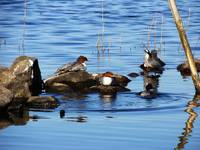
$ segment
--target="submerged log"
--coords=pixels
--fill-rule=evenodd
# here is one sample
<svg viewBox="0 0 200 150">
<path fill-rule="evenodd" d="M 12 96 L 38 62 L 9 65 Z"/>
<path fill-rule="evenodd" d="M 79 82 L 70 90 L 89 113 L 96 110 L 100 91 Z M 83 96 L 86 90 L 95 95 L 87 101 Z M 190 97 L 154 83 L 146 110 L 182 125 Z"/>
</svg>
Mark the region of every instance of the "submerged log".
<svg viewBox="0 0 200 150">
<path fill-rule="evenodd" d="M 0 84 L 8 89 L 13 93 L 15 99 L 16 98 L 20 98 L 27 99 L 31 96 L 40 94 L 42 90 L 42 79 L 39 66 L 38 64 L 38 60 L 36 58 L 32 57 L 25 56 L 21 56 L 17 58 L 16 59 L 10 68 L 2 68 L 1 66 L 0 80 Z"/>
</svg>

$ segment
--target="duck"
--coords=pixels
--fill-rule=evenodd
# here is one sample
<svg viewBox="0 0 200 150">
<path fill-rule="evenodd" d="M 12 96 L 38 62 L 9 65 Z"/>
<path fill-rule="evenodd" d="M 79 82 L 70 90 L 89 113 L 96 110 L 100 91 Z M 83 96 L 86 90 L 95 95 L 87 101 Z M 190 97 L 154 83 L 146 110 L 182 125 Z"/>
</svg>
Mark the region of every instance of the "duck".
<svg viewBox="0 0 200 150">
<path fill-rule="evenodd" d="M 107 72 L 103 73 L 99 79 L 100 83 L 100 85 L 109 86 L 113 85 L 114 83 L 114 74 L 111 72 Z"/>
<path fill-rule="evenodd" d="M 86 61 L 88 61 L 87 57 L 83 56 L 79 56 L 76 60 L 75 62 L 66 64 L 59 68 L 57 70 L 55 74 L 58 75 L 60 75 L 64 73 L 70 72 L 74 72 L 82 70 L 82 71 L 86 71 L 87 67 L 86 66 Z"/>
<path fill-rule="evenodd" d="M 165 69 L 163 68 L 166 64 L 159 58 L 158 58 L 157 54 L 157 50 L 153 50 L 151 51 L 147 49 L 144 50 L 146 54 L 145 55 L 144 62 L 141 66 L 140 64 L 140 68 L 142 68 L 144 70 L 149 71 L 154 70 L 159 70 L 157 71 L 161 70 Z"/>
<path fill-rule="evenodd" d="M 182 76 L 190 76 L 191 74 L 190 68 L 188 62 L 189 61 L 186 61 L 182 63 L 177 66 L 177 70 L 181 73 Z M 194 63 L 195 61 L 197 71 L 200 72 L 200 59 L 196 58 L 194 58 Z"/>
</svg>

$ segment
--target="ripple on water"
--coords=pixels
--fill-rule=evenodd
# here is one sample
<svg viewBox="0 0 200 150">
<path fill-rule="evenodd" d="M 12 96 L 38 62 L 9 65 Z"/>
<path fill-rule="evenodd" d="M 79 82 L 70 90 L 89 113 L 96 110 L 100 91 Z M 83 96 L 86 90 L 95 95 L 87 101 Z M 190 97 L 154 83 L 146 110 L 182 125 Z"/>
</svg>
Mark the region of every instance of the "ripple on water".
<svg viewBox="0 0 200 150">
<path fill-rule="evenodd" d="M 130 92 L 132 93 L 121 93 L 117 95 L 100 95 L 96 94 L 86 95 L 79 95 L 81 94 L 67 96 L 67 95 L 59 97 L 60 103 L 61 101 L 61 106 L 57 109 L 64 109 L 67 111 L 75 111 L 92 112 L 131 112 L 142 111 L 146 112 L 153 111 L 165 110 L 178 109 L 182 109 L 186 106 L 187 102 L 191 97 L 190 95 L 186 95 L 167 93 L 160 93 L 157 98 L 153 99 L 145 99 L 141 98 L 135 93 Z"/>
</svg>

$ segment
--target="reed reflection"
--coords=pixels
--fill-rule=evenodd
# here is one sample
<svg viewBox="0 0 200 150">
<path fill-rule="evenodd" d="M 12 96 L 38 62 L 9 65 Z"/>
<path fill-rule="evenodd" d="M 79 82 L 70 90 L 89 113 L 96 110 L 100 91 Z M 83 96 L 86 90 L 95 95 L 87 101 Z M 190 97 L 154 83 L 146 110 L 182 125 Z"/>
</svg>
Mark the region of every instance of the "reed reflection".
<svg viewBox="0 0 200 150">
<path fill-rule="evenodd" d="M 195 120 L 196 120 L 198 115 L 194 110 L 194 108 L 199 107 L 200 105 L 199 101 L 200 99 L 200 94 L 196 94 L 193 99 L 194 100 L 192 100 L 188 102 L 187 107 L 185 111 L 189 114 L 189 116 L 186 122 L 185 123 L 185 128 L 184 126 L 183 131 L 180 137 L 179 138 L 179 142 L 175 148 L 175 150 L 180 150 L 184 149 L 185 145 L 188 143 L 188 139 L 190 135 L 191 137 L 191 133 L 194 126 L 193 127 Z"/>
</svg>

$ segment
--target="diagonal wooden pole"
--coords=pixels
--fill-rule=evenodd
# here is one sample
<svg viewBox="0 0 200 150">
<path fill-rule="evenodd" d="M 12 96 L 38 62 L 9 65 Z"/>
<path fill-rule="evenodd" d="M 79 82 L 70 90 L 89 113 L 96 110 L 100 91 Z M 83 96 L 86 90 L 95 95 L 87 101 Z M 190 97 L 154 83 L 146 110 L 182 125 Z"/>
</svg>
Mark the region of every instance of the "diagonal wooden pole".
<svg viewBox="0 0 200 150">
<path fill-rule="evenodd" d="M 195 88 L 197 93 L 200 93 L 200 82 L 199 77 L 194 60 L 193 55 L 191 50 L 190 45 L 185 32 L 181 18 L 181 17 L 176 6 L 176 0 L 168 0 L 169 5 L 175 22 L 177 29 L 178 30 L 180 39 L 185 52 L 186 57 L 188 61 L 191 72 L 192 77 Z"/>
</svg>

